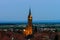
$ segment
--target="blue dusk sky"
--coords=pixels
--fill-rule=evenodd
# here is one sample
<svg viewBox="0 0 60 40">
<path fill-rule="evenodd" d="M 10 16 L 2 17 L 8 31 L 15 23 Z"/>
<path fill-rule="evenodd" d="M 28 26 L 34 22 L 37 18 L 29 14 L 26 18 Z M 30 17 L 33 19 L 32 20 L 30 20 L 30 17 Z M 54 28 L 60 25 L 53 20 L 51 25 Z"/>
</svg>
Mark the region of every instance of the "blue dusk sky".
<svg viewBox="0 0 60 40">
<path fill-rule="evenodd" d="M 54 22 L 60 22 L 60 0 L 0 0 L 0 22 L 26 22 L 27 20 L 27 19 L 29 12 L 29 8 L 31 8 L 32 15 L 33 17 L 33 21 L 47 22 L 51 22 L 49 21 Z"/>
</svg>

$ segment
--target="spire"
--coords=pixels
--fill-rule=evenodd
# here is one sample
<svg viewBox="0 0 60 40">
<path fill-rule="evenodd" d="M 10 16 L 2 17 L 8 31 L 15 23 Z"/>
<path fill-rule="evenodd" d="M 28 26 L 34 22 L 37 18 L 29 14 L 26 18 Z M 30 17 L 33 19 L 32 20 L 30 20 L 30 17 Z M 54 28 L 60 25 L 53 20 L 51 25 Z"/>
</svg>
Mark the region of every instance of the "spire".
<svg viewBox="0 0 60 40">
<path fill-rule="evenodd" d="M 31 8 L 29 8 L 29 15 L 31 15 Z"/>
</svg>

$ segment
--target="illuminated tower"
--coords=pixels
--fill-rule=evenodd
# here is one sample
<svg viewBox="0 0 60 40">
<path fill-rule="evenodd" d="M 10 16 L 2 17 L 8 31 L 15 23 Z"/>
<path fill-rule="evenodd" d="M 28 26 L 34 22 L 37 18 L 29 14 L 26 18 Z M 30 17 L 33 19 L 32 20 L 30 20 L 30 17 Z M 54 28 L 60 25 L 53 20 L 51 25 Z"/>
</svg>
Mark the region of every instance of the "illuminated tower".
<svg viewBox="0 0 60 40">
<path fill-rule="evenodd" d="M 24 34 L 27 36 L 32 34 L 32 20 L 31 9 L 29 9 L 28 21 L 28 24 L 24 31 Z"/>
<path fill-rule="evenodd" d="M 28 27 L 32 27 L 32 20 L 31 9 L 29 9 L 28 21 Z"/>
</svg>

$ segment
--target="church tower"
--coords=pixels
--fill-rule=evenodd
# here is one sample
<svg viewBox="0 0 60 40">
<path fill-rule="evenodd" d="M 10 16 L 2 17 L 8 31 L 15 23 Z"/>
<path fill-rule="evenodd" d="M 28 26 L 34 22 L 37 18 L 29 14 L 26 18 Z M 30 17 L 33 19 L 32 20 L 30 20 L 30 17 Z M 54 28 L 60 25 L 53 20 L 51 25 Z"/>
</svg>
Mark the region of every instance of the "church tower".
<svg viewBox="0 0 60 40">
<path fill-rule="evenodd" d="M 31 9 L 29 9 L 28 21 L 27 27 L 24 29 L 24 32 L 25 36 L 31 35 L 32 33 L 32 20 Z"/>
<path fill-rule="evenodd" d="M 31 9 L 29 9 L 28 21 L 28 27 L 32 27 L 32 20 Z"/>
</svg>

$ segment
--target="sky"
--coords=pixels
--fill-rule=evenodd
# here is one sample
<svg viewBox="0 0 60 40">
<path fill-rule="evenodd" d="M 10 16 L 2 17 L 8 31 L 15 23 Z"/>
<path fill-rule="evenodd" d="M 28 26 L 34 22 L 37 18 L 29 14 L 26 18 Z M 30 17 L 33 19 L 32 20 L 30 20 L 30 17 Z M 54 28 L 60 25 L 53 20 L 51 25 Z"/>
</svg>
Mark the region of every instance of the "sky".
<svg viewBox="0 0 60 40">
<path fill-rule="evenodd" d="M 51 21 L 52 22 L 60 22 L 60 0 L 0 0 L 0 22 L 27 22 L 27 18 L 29 13 L 29 8 L 31 8 L 32 15 L 34 23 L 36 21 L 43 22 L 43 21 L 47 22 Z"/>
</svg>

